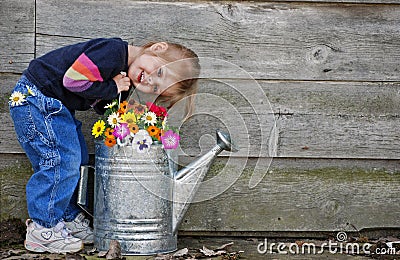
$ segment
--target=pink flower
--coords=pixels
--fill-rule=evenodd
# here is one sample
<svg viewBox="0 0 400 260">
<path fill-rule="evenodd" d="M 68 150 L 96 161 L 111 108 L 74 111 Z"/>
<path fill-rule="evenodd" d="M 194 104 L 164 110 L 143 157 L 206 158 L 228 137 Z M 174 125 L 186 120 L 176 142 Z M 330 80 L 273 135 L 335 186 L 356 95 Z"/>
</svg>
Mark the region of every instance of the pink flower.
<svg viewBox="0 0 400 260">
<path fill-rule="evenodd" d="M 119 123 L 121 124 L 116 125 L 114 129 L 113 135 L 121 140 L 125 138 L 130 132 L 128 125 L 129 124 L 123 123 Z"/>
<path fill-rule="evenodd" d="M 175 133 L 171 130 L 167 130 L 161 137 L 161 141 L 164 147 L 164 149 L 175 149 L 179 146 L 179 142 L 180 138 L 179 134 Z"/>
</svg>

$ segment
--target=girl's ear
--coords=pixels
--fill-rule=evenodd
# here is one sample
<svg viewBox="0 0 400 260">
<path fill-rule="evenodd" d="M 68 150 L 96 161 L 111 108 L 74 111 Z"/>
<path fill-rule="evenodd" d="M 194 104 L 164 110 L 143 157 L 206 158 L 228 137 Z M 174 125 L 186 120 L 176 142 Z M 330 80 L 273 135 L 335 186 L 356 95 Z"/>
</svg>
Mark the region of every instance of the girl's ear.
<svg viewBox="0 0 400 260">
<path fill-rule="evenodd" d="M 150 48 L 151 51 L 156 52 L 165 52 L 168 48 L 168 43 L 164 42 L 156 42 L 158 43 L 154 43 Z"/>
</svg>

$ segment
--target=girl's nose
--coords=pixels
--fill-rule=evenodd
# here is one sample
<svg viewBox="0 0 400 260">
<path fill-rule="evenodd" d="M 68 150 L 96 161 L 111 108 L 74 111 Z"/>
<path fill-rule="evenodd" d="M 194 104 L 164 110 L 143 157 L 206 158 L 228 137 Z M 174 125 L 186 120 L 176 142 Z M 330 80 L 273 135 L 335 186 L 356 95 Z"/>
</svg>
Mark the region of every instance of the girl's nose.
<svg viewBox="0 0 400 260">
<path fill-rule="evenodd" d="M 151 85 L 153 82 L 152 77 L 149 75 L 143 79 L 142 83 L 149 85 Z"/>
</svg>

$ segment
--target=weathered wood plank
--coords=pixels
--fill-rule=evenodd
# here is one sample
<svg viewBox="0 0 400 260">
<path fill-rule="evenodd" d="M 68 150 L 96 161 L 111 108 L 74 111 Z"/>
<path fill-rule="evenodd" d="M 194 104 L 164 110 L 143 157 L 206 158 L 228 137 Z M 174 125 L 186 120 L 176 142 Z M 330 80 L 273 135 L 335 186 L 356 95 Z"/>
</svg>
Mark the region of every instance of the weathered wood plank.
<svg viewBox="0 0 400 260">
<path fill-rule="evenodd" d="M 399 117 L 390 118 L 380 117 L 325 116 L 317 115 L 299 115 L 295 116 L 283 116 L 277 119 L 277 148 L 267 147 L 268 150 L 277 150 L 276 156 L 281 157 L 299 157 L 330 158 L 376 158 L 399 159 L 398 149 L 400 140 L 398 128 L 399 122 Z M 202 146 L 210 148 L 213 144 L 213 139 L 200 139 L 204 134 L 213 136 L 215 128 L 221 128 L 219 121 L 213 121 L 213 118 L 199 117 L 199 119 L 194 119 L 192 124 L 185 125 L 182 131 L 183 135 L 189 137 L 182 140 L 182 145 L 185 149 L 185 153 L 191 155 L 195 155 L 199 153 L 198 140 L 203 142 Z M 260 143 L 268 145 L 271 136 L 266 136 L 268 139 L 263 139 L 259 134 L 260 125 L 253 124 L 250 119 L 247 123 L 247 129 L 239 128 L 231 128 L 232 134 L 236 137 L 235 141 L 242 150 L 232 156 L 245 156 L 248 151 L 253 156 L 268 157 L 268 154 L 260 150 Z M 248 118 L 255 118 L 251 115 L 247 115 Z M 197 131 L 191 131 L 194 127 Z"/>
<path fill-rule="evenodd" d="M 311 3 L 329 3 L 333 4 L 337 3 L 364 4 L 373 4 L 377 5 L 382 4 L 398 4 L 400 3 L 396 0 L 243 0 L 239 2 L 252 2 L 273 3 L 290 2 Z M 186 3 L 191 1 L 185 0 L 162 0 L 162 2 L 182 2 Z M 138 0 L 141 1 L 143 0 Z"/>
<path fill-rule="evenodd" d="M 26 205 L 25 186 L 32 172 L 30 162 L 24 154 L 8 154 L 0 153 L 0 160 L 1 164 L 0 169 L 0 220 L 11 218 L 19 218 L 24 219 L 28 217 L 27 209 Z"/>
<path fill-rule="evenodd" d="M 209 82 L 201 85 L 202 95 L 196 100 L 199 116 L 183 126 L 182 131 L 186 138 L 181 141 L 187 153 L 193 155 L 199 152 L 198 141 L 205 134 L 213 134 L 213 129 L 217 127 L 226 127 L 236 135 L 238 145 L 246 147 L 250 142 L 250 155 L 257 156 L 260 151 L 260 144 L 270 144 L 272 116 L 267 113 L 275 114 L 277 129 L 277 156 L 306 157 L 340 158 L 350 158 L 384 156 L 381 158 L 398 158 L 399 135 L 398 128 L 400 101 L 399 84 L 393 84 L 330 82 L 259 82 L 261 86 L 254 91 L 265 92 L 270 100 L 271 108 L 266 104 L 261 104 L 255 92 L 247 93 L 246 89 L 253 85 L 248 81 L 225 80 L 224 82 Z M 260 131 L 266 131 L 267 138 L 261 138 Z M 245 150 L 237 156 L 242 156 L 248 152 Z M 255 115 L 258 110 L 261 121 Z M 208 147 L 213 144 L 209 138 Z M 245 125 L 239 125 L 240 121 L 244 121 Z M 359 155 L 360 148 L 365 150 Z M 264 153 L 259 156 L 269 156 Z M 232 105 L 233 109 L 228 106 Z"/>
<path fill-rule="evenodd" d="M 276 114 L 324 114 L 328 115 L 377 116 L 393 116 L 400 115 L 400 82 L 346 82 L 324 81 L 280 81 L 244 80 L 224 79 L 222 80 L 201 80 L 200 83 L 199 93 L 211 94 L 220 97 L 223 101 L 233 105 L 239 111 L 243 113 L 249 113 L 254 112 L 254 107 L 260 107 L 256 109 L 271 110 Z M 269 108 L 269 104 L 261 104 L 257 97 L 264 93 L 272 108 Z M 206 105 L 212 110 L 218 108 L 217 104 L 210 103 Z M 248 92 L 248 88 L 253 89 Z"/>
<path fill-rule="evenodd" d="M 210 199 L 192 204 L 182 223 L 180 230 L 189 232 L 196 231 L 236 232 L 245 231 L 251 232 L 274 231 L 319 231 L 342 230 L 349 223 L 360 229 L 364 228 L 387 227 L 399 226 L 400 203 L 400 166 L 397 160 L 346 160 L 342 159 L 332 160 L 298 159 L 279 158 L 273 160 L 270 168 L 265 170 L 264 180 L 251 190 L 248 186 L 255 160 L 241 161 L 236 158 L 232 165 L 222 158 L 218 158 L 206 178 L 208 182 L 200 188 L 197 199 L 205 194 L 214 194 L 219 195 Z M 26 218 L 25 185 L 31 173 L 29 162 L 25 155 L 2 154 L 0 158 L 2 162 L 0 169 L 1 180 L 0 184 L 1 196 L 0 219 L 6 219 L 10 217 Z M 230 182 L 226 187 L 224 182 L 212 182 L 216 176 L 221 176 Z M 234 165 L 246 165 L 243 174 L 235 172 Z M 182 158 L 184 165 L 193 158 Z"/>
<path fill-rule="evenodd" d="M 236 128 L 230 129 L 237 144 L 242 149 L 233 157 L 247 157 L 247 151 L 251 157 L 271 157 L 268 153 L 261 150 L 260 146 L 261 142 L 267 145 L 267 150 L 273 149 L 277 151 L 275 157 L 334 158 L 370 158 L 399 159 L 398 147 L 400 140 L 398 128 L 400 118 L 358 117 L 299 115 L 301 116 L 288 116 L 278 119 L 277 135 L 278 133 L 277 147 L 268 147 L 269 137 L 265 141 L 259 134 L 258 125 L 253 125 L 249 121 L 248 129 Z M 214 145 L 215 129 L 222 128 L 219 122 L 199 117 L 181 129 L 183 139 L 181 143 L 182 153 L 194 156 L 200 154 Z M 16 139 L 11 120 L 8 114 L 0 114 L 0 118 L 4 123 L 1 127 L 8 138 L 2 142 L 1 152 L 21 153 L 22 151 Z M 94 122 L 97 117 L 86 122 L 84 129 L 91 151 L 93 153 L 92 138 L 90 134 L 91 126 L 88 122 Z"/>
<path fill-rule="evenodd" d="M 13 0 L 2 0 L 0 10 L 0 72 L 14 72 L 19 73 L 23 71 L 34 56 L 35 23 L 35 17 L 34 13 L 35 9 L 35 0 L 21 0 L 17 1 Z"/>
<path fill-rule="evenodd" d="M 251 167 L 226 191 L 217 197 L 191 205 L 181 227 L 182 230 L 203 231 L 209 230 L 218 231 L 306 231 L 342 230 L 352 224 L 358 229 L 376 227 L 395 227 L 400 225 L 400 221 L 398 217 L 400 213 L 400 173 L 392 174 L 382 171 L 369 169 L 343 168 L 338 160 L 336 167 L 325 168 L 321 164 L 317 169 L 311 170 L 290 169 L 278 170 L 273 163 L 263 180 L 253 189 L 249 189 L 248 184 L 251 173 Z M 211 185 L 211 182 L 201 186 L 199 196 L 203 194 L 215 194 L 224 188 L 224 183 Z M 213 169 L 222 169 L 216 162 L 209 174 L 213 175 Z M 232 173 L 233 169 L 229 168 L 225 171 Z"/>
<path fill-rule="evenodd" d="M 197 100 L 197 111 L 194 118 L 183 125 L 181 131 L 183 135 L 182 142 L 182 152 L 193 156 L 201 153 L 201 147 L 207 149 L 214 144 L 215 128 L 228 128 L 243 151 L 233 155 L 239 157 L 246 157 L 248 151 L 251 156 L 267 157 L 271 155 L 264 151 L 276 150 L 275 156 L 284 157 L 345 158 L 399 158 L 398 149 L 400 142 L 398 127 L 400 118 L 399 114 L 400 108 L 399 84 L 361 83 L 298 82 L 268 82 L 260 81 L 260 87 L 259 91 L 267 93 L 271 104 L 262 104 L 248 96 L 244 96 L 240 90 L 250 85 L 247 81 L 235 81 L 231 80 L 225 84 L 208 81 L 201 85 L 201 94 Z M 7 103 L 10 92 L 18 77 L 14 75 L 9 76 L 3 75 L 0 78 L 6 87 L 1 90 L 2 107 L 0 107 L 0 116 L 3 123 L 0 128 L 7 137 L 2 140 L 1 153 L 18 153 L 22 152 L 14 134 L 12 121 L 9 116 Z M 89 147 L 93 148 L 93 139 L 91 135 L 91 125 L 100 117 L 92 111 L 78 113 L 77 117 L 84 122 L 84 132 L 87 138 Z M 273 143 L 271 132 L 273 121 L 276 117 L 277 126 L 276 130 L 277 138 Z M 258 118 L 254 111 L 255 106 L 261 113 Z M 260 134 L 262 129 L 267 132 L 263 138 Z M 265 144 L 267 149 L 261 150 L 260 144 Z M 238 111 L 231 110 L 232 107 Z"/>
<path fill-rule="evenodd" d="M 227 62 L 224 67 L 209 65 L 209 69 L 204 70 L 204 77 L 237 78 L 237 72 L 232 64 L 236 64 L 256 78 L 261 79 L 338 80 L 399 81 L 399 58 L 400 36 L 399 32 L 400 16 L 400 5 L 378 5 L 305 3 L 274 3 L 246 2 L 242 3 L 178 2 L 140 2 L 124 0 L 111 2 L 107 1 L 96 1 L 38 1 L 37 26 L 38 37 L 37 46 L 38 55 L 62 45 L 73 42 L 78 38 L 85 38 L 120 36 L 125 39 L 135 39 L 136 44 L 155 39 L 164 39 L 183 43 L 193 49 L 202 57 L 218 58 Z M 174 10 L 174 16 L 169 15 L 169 10 Z M 62 11 L 67 4 L 69 12 Z M 102 15 L 107 12 L 107 19 Z"/>
<path fill-rule="evenodd" d="M 354 3 L 361 4 L 398 4 L 400 3 L 396 0 L 271 0 L 273 1 L 267 0 L 268 1 L 262 0 L 256 0 L 256 2 L 301 2 L 320 3 L 351 3 L 356 4 Z"/>
</svg>

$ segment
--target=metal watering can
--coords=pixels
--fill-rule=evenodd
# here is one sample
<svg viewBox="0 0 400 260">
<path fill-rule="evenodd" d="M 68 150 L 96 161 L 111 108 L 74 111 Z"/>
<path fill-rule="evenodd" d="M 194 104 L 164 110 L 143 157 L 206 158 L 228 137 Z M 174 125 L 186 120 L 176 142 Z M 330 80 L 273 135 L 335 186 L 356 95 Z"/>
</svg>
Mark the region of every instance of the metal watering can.
<svg viewBox="0 0 400 260">
<path fill-rule="evenodd" d="M 217 130 L 217 144 L 208 152 L 177 172 L 176 159 L 172 150 L 164 150 L 161 145 L 152 145 L 146 154 L 140 154 L 131 146 L 115 146 L 110 148 L 99 142 L 95 144 L 95 165 L 94 184 L 93 221 L 95 241 L 95 247 L 100 251 L 107 251 L 111 241 L 116 240 L 120 243 L 122 255 L 148 255 L 171 252 L 177 250 L 177 231 L 180 223 L 202 181 L 217 155 L 224 150 L 233 152 L 237 151 L 228 134 Z M 88 204 L 87 199 L 87 182 L 90 166 L 82 166 L 78 194 L 78 204 L 84 207 Z"/>
</svg>

